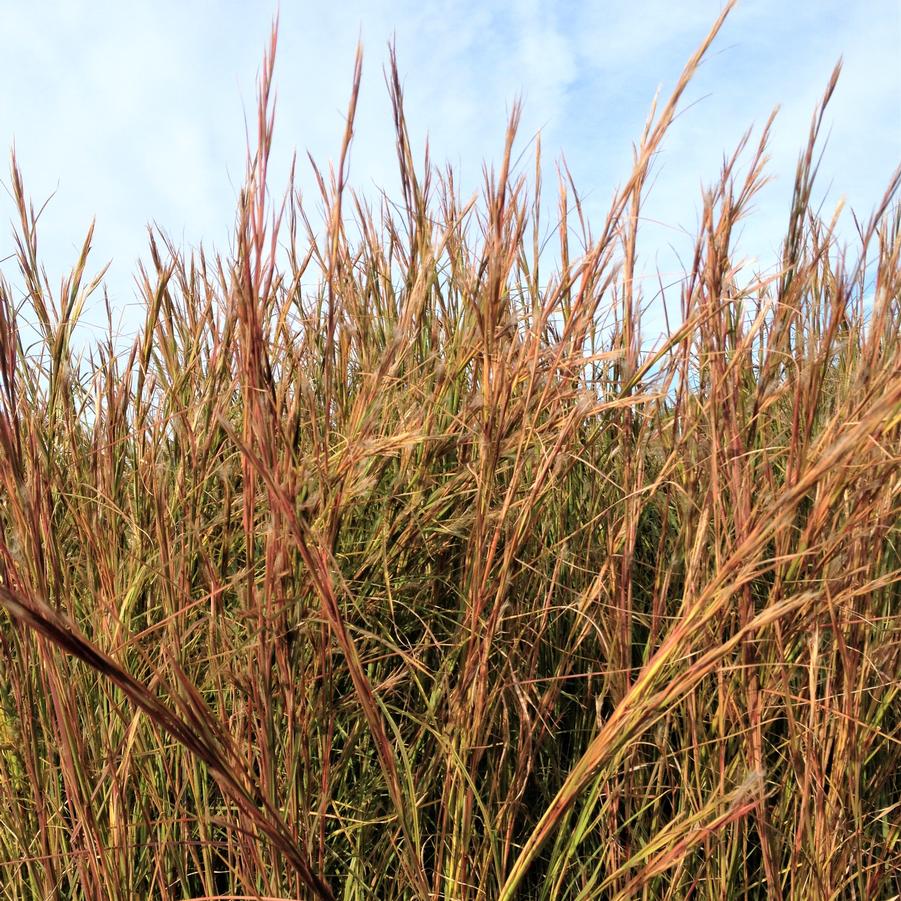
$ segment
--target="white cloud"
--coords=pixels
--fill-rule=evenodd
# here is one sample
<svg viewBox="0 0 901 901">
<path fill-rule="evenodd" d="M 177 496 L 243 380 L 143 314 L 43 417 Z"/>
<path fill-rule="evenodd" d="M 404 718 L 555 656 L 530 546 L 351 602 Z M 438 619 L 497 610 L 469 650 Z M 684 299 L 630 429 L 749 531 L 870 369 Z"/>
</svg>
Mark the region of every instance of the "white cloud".
<svg viewBox="0 0 901 901">
<path fill-rule="evenodd" d="M 283 3 L 277 76 L 278 108 L 274 184 L 279 187 L 294 147 L 326 162 L 339 148 L 357 38 L 364 41 L 367 56 L 351 173 L 356 185 L 394 185 L 395 155 L 382 71 L 388 41 L 396 34 L 411 127 L 418 148 L 428 132 L 434 158 L 460 164 L 467 189 L 479 187 L 483 157 L 498 159 L 511 103 L 521 93 L 526 103 L 521 140 L 542 128 L 547 175 L 562 149 L 594 215 L 602 214 L 614 186 L 626 176 L 631 150 L 655 90 L 671 88 L 683 64 L 721 7 L 719 0 L 616 2 L 592 4 L 458 0 L 351 0 L 338 4 Z M 131 272 L 145 245 L 145 224 L 153 219 L 187 243 L 226 242 L 243 168 L 243 114 L 253 112 L 255 79 L 271 20 L 266 4 L 63 2 L 27 5 L 5 0 L 0 41 L 0 147 L 16 143 L 28 188 L 38 202 L 60 184 L 43 223 L 42 240 L 50 270 L 58 276 L 71 263 L 91 216 L 97 216 L 95 265 L 114 257 L 109 286 L 120 308 L 135 298 Z M 901 41 L 901 13 L 895 0 L 848 4 L 832 0 L 745 0 L 734 13 L 686 99 L 700 101 L 681 115 L 664 147 L 647 213 L 671 228 L 645 227 L 645 255 L 672 269 L 672 256 L 656 250 L 675 235 L 674 226 L 695 227 L 700 182 L 714 180 L 721 159 L 752 121 L 762 124 L 773 105 L 784 104 L 773 135 L 771 170 L 779 179 L 760 199 L 759 211 L 744 235 L 750 252 L 763 256 L 774 249 L 784 218 L 797 153 L 805 141 L 810 115 L 838 55 L 845 54 L 845 71 L 828 117 L 833 129 L 822 171 L 822 186 L 834 183 L 830 204 L 842 193 L 864 214 L 876 202 L 901 154 L 901 81 L 895 57 Z"/>
</svg>

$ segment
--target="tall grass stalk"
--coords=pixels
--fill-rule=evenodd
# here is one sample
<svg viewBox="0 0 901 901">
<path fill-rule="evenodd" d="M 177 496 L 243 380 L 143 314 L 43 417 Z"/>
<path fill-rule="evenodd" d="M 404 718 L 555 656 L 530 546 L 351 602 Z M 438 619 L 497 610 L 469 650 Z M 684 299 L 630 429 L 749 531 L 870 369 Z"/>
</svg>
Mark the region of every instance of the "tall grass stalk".
<svg viewBox="0 0 901 901">
<path fill-rule="evenodd" d="M 54 291 L 41 268 L 35 214 L 14 157 L 11 182 L 19 219 L 14 241 L 25 296 L 0 283 L 0 894 L 7 899 L 590 899 L 887 898 L 901 893 L 901 517 L 901 227 L 896 176 L 852 251 L 811 206 L 822 115 L 839 75 L 832 78 L 800 158 L 779 271 L 750 278 L 737 264 L 735 237 L 764 181 L 769 122 L 752 143 L 750 132 L 707 191 L 693 259 L 678 288 L 682 317 L 656 349 L 643 342 L 637 232 L 651 163 L 722 17 L 689 62 L 670 99 L 652 111 L 628 175 L 600 229 L 590 229 L 566 172 L 559 185 L 559 268 L 545 272 L 541 186 L 514 165 L 519 109 L 511 117 L 501 162 L 477 197 L 462 199 L 453 172 L 413 157 L 395 58 L 388 69 L 402 196 L 375 209 L 349 187 L 348 163 L 361 70 L 359 57 L 338 166 L 317 173 L 326 226 L 317 231 L 292 185 L 277 204 L 268 192 L 275 32 L 261 72 L 257 126 L 229 255 L 183 251 L 154 231 L 140 276 L 145 326 L 123 354 L 111 333 L 80 357 L 72 332 L 103 275 L 88 279 L 91 233 L 69 277 Z"/>
</svg>

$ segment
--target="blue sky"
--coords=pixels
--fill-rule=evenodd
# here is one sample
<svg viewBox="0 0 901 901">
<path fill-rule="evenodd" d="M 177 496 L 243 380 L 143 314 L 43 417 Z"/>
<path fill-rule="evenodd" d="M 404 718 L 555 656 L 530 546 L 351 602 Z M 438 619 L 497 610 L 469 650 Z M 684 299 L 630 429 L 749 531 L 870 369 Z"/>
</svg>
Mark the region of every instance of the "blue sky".
<svg viewBox="0 0 901 901">
<path fill-rule="evenodd" d="M 281 189 L 294 148 L 327 162 L 338 150 L 358 37 L 365 46 L 364 80 L 350 175 L 355 186 L 392 185 L 395 160 L 383 71 L 388 40 L 395 34 L 411 129 L 420 146 L 427 132 L 434 158 L 459 166 L 467 189 L 477 189 L 482 160 L 499 158 L 510 103 L 521 94 L 525 104 L 520 146 L 541 129 L 546 177 L 553 178 L 555 158 L 563 151 L 592 215 L 598 223 L 614 188 L 628 173 L 631 150 L 658 87 L 665 93 L 721 8 L 719 0 L 641 0 L 579 3 L 530 0 L 339 0 L 330 4 L 283 0 L 276 78 L 278 105 L 272 187 Z M 125 333 L 136 329 L 134 263 L 144 253 L 146 224 L 156 221 L 179 242 L 225 245 L 244 168 L 244 115 L 253 111 L 256 76 L 276 4 L 261 2 L 105 2 L 0 0 L 0 146 L 6 152 L 15 144 L 27 187 L 37 206 L 57 191 L 41 221 L 40 244 L 53 284 L 76 257 L 90 219 L 95 216 L 94 270 L 112 259 L 107 285 Z M 896 0 L 743 0 L 734 11 L 692 87 L 657 164 L 641 239 L 645 271 L 662 270 L 665 280 L 679 276 L 672 244 L 682 250 L 697 220 L 700 185 L 715 178 L 720 161 L 750 124 L 762 125 L 773 106 L 782 105 L 771 145 L 773 183 L 764 191 L 742 238 L 748 256 L 765 264 L 779 245 L 797 154 L 805 141 L 812 111 L 840 55 L 845 67 L 826 123 L 831 132 L 821 172 L 821 196 L 829 212 L 841 198 L 864 218 L 879 199 L 901 155 L 901 4 Z M 13 250 L 9 226 L 0 237 L 0 258 Z M 4 226 L 13 216 L 12 202 L 3 192 Z M 13 281 L 16 271 L 7 260 L 1 270 Z M 300 187 L 313 188 L 304 168 Z"/>
</svg>

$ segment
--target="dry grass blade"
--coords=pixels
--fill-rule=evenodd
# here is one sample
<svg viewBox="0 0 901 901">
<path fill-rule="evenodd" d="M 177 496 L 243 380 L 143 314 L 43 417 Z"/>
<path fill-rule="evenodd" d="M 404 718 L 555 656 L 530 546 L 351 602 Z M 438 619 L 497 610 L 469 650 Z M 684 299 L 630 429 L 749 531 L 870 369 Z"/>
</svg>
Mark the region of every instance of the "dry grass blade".
<svg viewBox="0 0 901 901">
<path fill-rule="evenodd" d="M 37 220 L 14 157 L 16 285 L 0 280 L 0 898 L 409 901 L 783 898 L 882 898 L 901 894 L 901 611 L 901 246 L 900 169 L 852 247 L 840 244 L 838 214 L 824 221 L 813 205 L 824 104 L 839 87 L 836 68 L 800 158 L 778 267 L 758 274 L 743 267 L 740 235 L 763 183 L 772 121 L 744 137 L 705 192 L 694 252 L 682 279 L 661 291 L 682 313 L 656 347 L 647 345 L 640 222 L 655 160 L 690 80 L 734 4 L 730 2 L 640 136 L 632 169 L 597 229 L 565 165 L 551 205 L 543 193 L 541 156 L 523 167 L 514 106 L 496 168 L 485 166 L 482 192 L 462 198 L 457 174 L 415 154 L 393 47 L 387 73 L 401 190 L 397 199 L 355 193 L 349 162 L 363 66 L 358 52 L 337 166 L 312 165 L 320 216 L 290 184 L 279 199 L 268 182 L 274 132 L 275 28 L 260 71 L 259 104 L 229 254 L 184 250 L 156 229 L 138 278 L 145 304 L 142 334 L 128 344 L 113 333 L 81 346 L 78 325 L 102 281 L 90 275 L 91 231 L 57 292 L 41 269 Z"/>
</svg>

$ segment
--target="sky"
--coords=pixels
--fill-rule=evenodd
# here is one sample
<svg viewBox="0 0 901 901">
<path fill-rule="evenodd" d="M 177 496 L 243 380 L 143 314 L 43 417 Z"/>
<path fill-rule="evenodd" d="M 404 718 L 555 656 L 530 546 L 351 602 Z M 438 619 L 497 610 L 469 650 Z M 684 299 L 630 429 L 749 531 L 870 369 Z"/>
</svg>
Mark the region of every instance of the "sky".
<svg viewBox="0 0 901 901">
<path fill-rule="evenodd" d="M 396 161 L 384 69 L 389 41 L 395 39 L 411 134 L 420 149 L 428 135 L 432 157 L 457 167 L 466 193 L 479 189 L 482 163 L 500 160 L 508 112 L 518 96 L 525 103 L 519 148 L 541 131 L 545 184 L 554 179 L 555 161 L 564 153 L 592 220 L 599 226 L 613 191 L 628 175 L 632 151 L 656 91 L 666 94 L 722 7 L 720 0 L 340 0 L 330 3 L 282 0 L 276 73 L 277 113 L 270 186 L 281 194 L 293 151 L 326 164 L 339 150 L 358 40 L 364 47 L 363 82 L 351 163 L 351 183 L 362 190 L 394 185 Z M 123 334 L 135 333 L 142 319 L 134 272 L 145 252 L 147 223 L 156 223 L 181 245 L 226 247 L 245 164 L 245 116 L 252 118 L 259 67 L 277 6 L 274 2 L 0 0 L 0 151 L 15 149 L 29 194 L 37 207 L 53 195 L 39 223 L 39 247 L 54 286 L 77 258 L 88 224 L 96 217 L 92 272 L 111 261 L 106 285 Z M 684 98 L 683 108 L 658 157 L 640 234 L 643 271 L 674 281 L 698 220 L 701 185 L 714 181 L 722 161 L 750 125 L 762 126 L 774 106 L 781 105 L 770 146 L 772 182 L 761 195 L 740 240 L 752 264 L 772 263 L 784 227 L 797 157 L 806 140 L 812 113 L 840 56 L 844 69 L 825 123 L 829 134 L 820 174 L 818 198 L 830 214 L 840 200 L 865 219 L 881 197 L 901 157 L 901 0 L 740 0 Z M 0 168 L 0 260 L 14 251 L 8 165 Z M 313 180 L 302 165 L 298 185 L 312 196 Z M 0 270 L 15 284 L 15 265 L 5 258 Z M 850 238 L 854 225 L 846 211 L 841 232 Z M 98 298 L 87 321 L 101 321 Z"/>
</svg>

